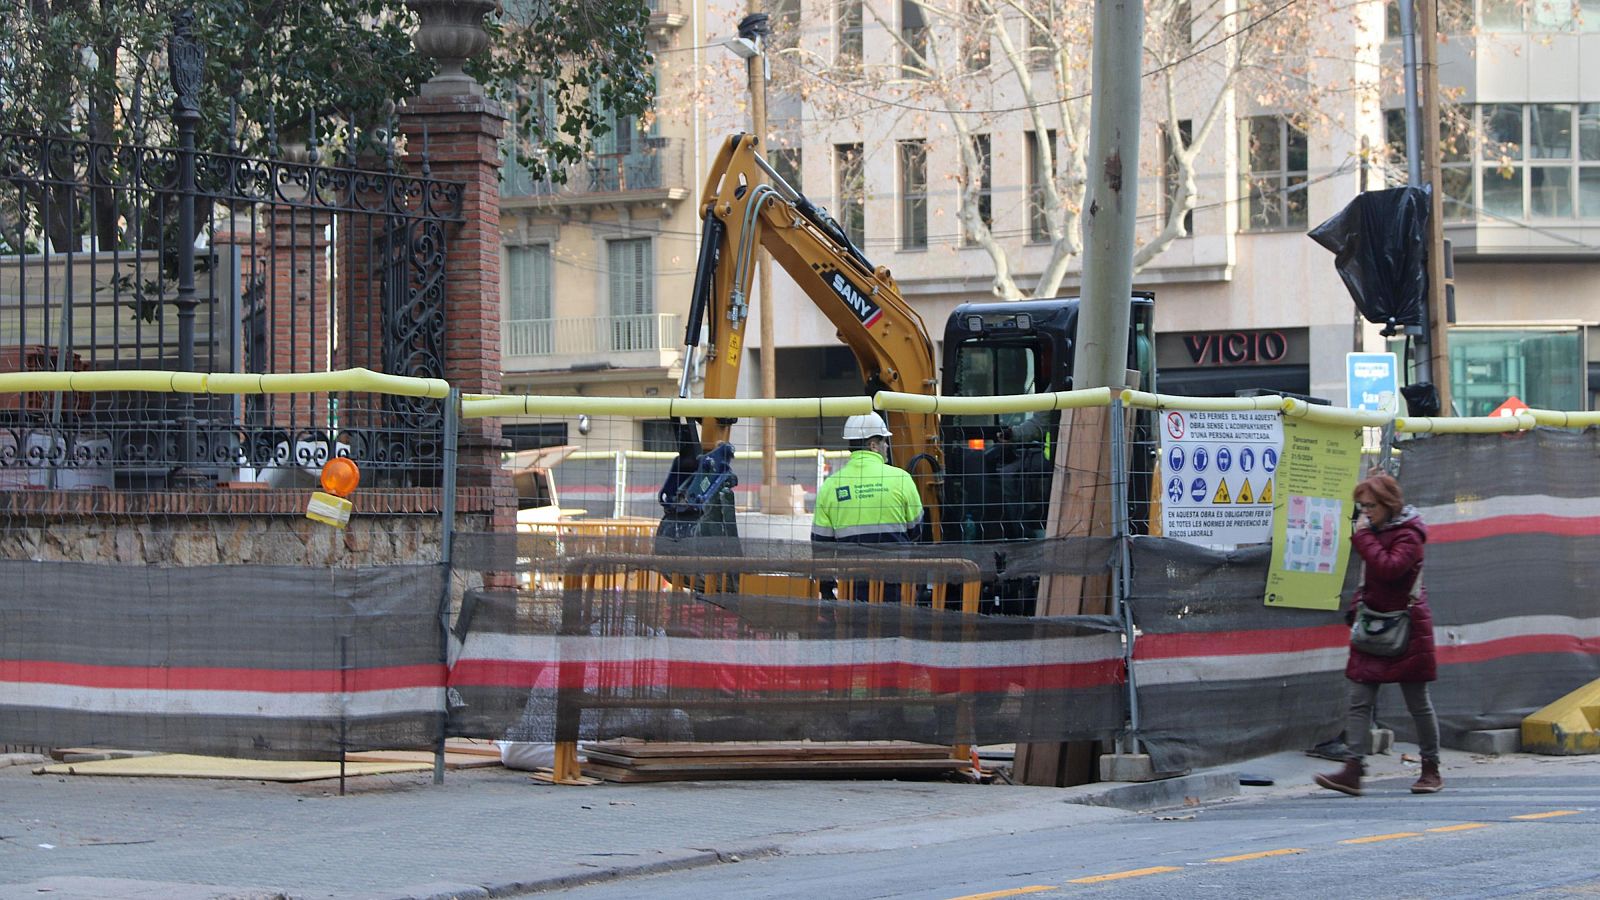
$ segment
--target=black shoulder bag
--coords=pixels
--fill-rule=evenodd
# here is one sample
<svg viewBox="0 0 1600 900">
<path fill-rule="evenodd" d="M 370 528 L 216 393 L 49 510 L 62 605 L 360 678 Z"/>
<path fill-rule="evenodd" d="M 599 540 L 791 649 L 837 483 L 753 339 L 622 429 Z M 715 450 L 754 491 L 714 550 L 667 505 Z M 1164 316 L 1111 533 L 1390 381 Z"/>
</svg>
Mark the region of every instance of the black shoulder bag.
<svg viewBox="0 0 1600 900">
<path fill-rule="evenodd" d="M 1408 647 L 1411 633 L 1410 607 L 1419 602 L 1422 588 L 1422 573 L 1420 564 L 1410 592 L 1410 602 L 1406 608 L 1392 612 L 1378 612 L 1368 609 L 1365 604 L 1358 601 L 1355 607 L 1355 616 L 1351 630 L 1350 643 L 1353 648 L 1372 656 L 1390 658 L 1403 655 Z"/>
</svg>

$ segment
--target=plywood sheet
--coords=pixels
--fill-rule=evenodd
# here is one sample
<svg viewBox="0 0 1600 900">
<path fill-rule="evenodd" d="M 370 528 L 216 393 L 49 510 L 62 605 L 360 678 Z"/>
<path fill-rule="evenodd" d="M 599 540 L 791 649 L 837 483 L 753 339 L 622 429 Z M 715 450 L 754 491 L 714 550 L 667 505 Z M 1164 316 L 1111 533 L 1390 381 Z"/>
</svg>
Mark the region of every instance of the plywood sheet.
<svg viewBox="0 0 1600 900">
<path fill-rule="evenodd" d="M 196 778 L 288 782 L 300 782 L 338 778 L 341 770 L 338 762 L 257 760 L 178 754 L 161 754 L 151 756 L 53 765 L 34 770 L 38 774 L 87 775 L 129 777 Z M 362 762 L 345 764 L 345 775 L 350 776 L 432 771 L 431 757 L 429 763 L 391 762 Z"/>
</svg>

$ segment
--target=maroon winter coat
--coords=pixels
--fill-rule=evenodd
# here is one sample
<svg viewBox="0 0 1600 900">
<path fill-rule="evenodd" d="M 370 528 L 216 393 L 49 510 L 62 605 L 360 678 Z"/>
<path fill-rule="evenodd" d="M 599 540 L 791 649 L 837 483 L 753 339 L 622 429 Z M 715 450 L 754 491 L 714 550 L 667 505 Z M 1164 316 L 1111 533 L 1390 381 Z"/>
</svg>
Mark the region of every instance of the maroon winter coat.
<svg viewBox="0 0 1600 900">
<path fill-rule="evenodd" d="M 1365 565 L 1364 584 L 1352 600 L 1352 608 L 1357 600 L 1376 612 L 1391 612 L 1408 607 L 1412 585 L 1421 568 L 1427 531 L 1415 509 L 1409 506 L 1378 530 L 1362 529 L 1352 536 L 1352 546 Z M 1345 675 L 1352 681 L 1368 683 L 1428 682 L 1436 680 L 1436 660 L 1432 619 L 1424 580 L 1421 597 L 1411 609 L 1410 639 L 1406 652 L 1396 657 L 1377 657 L 1351 648 Z"/>
</svg>

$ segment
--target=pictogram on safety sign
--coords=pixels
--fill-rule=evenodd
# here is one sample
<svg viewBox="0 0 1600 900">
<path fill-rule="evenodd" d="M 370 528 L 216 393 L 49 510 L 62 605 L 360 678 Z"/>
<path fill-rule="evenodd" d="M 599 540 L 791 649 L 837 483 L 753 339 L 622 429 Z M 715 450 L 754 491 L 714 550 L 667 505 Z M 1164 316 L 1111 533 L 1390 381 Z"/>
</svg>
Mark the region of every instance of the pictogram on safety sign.
<svg viewBox="0 0 1600 900">
<path fill-rule="evenodd" d="M 1273 500 L 1273 480 L 1268 480 L 1263 488 L 1261 493 L 1256 502 L 1259 504 L 1272 504 Z"/>
<path fill-rule="evenodd" d="M 1249 504 L 1254 502 L 1249 482 L 1244 480 L 1234 501 L 1237 504 Z"/>
<path fill-rule="evenodd" d="M 1232 502 L 1230 498 L 1230 494 L 1227 487 L 1226 481 L 1219 479 L 1218 488 L 1212 500 L 1212 504 L 1226 504 Z"/>
</svg>

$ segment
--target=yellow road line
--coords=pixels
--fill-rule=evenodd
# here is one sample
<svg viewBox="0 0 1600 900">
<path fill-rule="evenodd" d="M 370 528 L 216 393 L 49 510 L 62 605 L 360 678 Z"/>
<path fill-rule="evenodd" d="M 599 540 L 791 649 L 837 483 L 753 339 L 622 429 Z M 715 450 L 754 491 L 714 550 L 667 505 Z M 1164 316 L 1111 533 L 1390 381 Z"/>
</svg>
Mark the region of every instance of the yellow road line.
<svg viewBox="0 0 1600 900">
<path fill-rule="evenodd" d="M 1400 832 L 1395 833 L 1343 840 L 1338 843 L 1344 844 L 1365 844 L 1404 838 L 1417 837 L 1422 836 L 1420 832 Z"/>
<path fill-rule="evenodd" d="M 1511 818 L 1515 820 L 1534 820 L 1573 815 L 1579 814 L 1580 811 L 1572 810 L 1559 810 L 1547 812 L 1512 816 Z"/>
<path fill-rule="evenodd" d="M 1265 858 L 1297 854 L 1305 852 L 1304 848 L 1284 848 L 1238 855 L 1209 859 L 1208 863 L 1230 863 L 1247 861 Z"/>
<path fill-rule="evenodd" d="M 1485 823 L 1477 822 L 1475 823 L 1467 823 L 1426 829 L 1430 833 L 1444 833 L 1465 831 L 1490 827 L 1490 823 Z"/>
<path fill-rule="evenodd" d="M 1002 898 L 1035 893 L 1044 891 L 1057 890 L 1056 886 L 1035 885 L 1016 888 L 962 896 L 950 900 L 996 900 Z"/>
<path fill-rule="evenodd" d="M 1120 872 L 1074 879 L 1066 883 L 1073 884 L 1086 884 L 1101 883 L 1118 880 L 1156 874 L 1180 871 L 1180 867 L 1166 866 L 1157 866 Z"/>
</svg>

